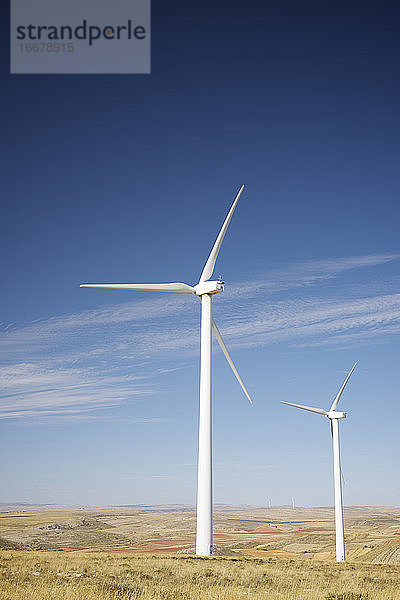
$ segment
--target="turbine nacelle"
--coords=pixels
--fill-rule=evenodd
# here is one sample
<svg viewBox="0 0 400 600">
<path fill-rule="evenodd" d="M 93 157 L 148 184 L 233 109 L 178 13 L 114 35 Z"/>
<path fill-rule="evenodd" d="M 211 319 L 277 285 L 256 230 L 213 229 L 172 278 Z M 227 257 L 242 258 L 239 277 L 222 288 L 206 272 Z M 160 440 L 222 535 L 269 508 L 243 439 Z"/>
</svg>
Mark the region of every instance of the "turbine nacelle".
<svg viewBox="0 0 400 600">
<path fill-rule="evenodd" d="M 212 295 L 223 292 L 224 290 L 224 282 L 219 280 L 217 281 L 200 281 L 194 288 L 194 295 L 201 296 L 205 294 Z"/>
<path fill-rule="evenodd" d="M 346 412 L 336 411 L 329 411 L 328 415 L 326 416 L 330 419 L 341 419 L 346 418 L 347 414 Z"/>
</svg>

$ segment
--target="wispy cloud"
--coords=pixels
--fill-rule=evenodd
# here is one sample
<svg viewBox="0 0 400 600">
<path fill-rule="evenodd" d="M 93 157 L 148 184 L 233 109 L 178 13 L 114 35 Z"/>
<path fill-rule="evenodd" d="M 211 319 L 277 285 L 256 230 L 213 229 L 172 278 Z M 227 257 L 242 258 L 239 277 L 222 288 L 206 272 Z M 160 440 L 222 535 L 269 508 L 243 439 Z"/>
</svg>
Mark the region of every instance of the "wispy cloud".
<svg viewBox="0 0 400 600">
<path fill-rule="evenodd" d="M 3 324 L 0 329 L 0 353 L 3 359 L 0 369 L 0 419 L 36 418 L 101 419 L 105 410 L 109 414 L 123 404 L 159 390 L 160 379 L 167 373 L 183 368 L 182 362 L 199 351 L 199 303 L 190 295 L 164 295 L 160 297 L 144 297 L 137 300 L 67 315 L 57 316 L 24 324 Z M 388 293 L 384 282 L 370 278 L 371 268 L 380 267 L 399 258 L 398 254 L 378 254 L 366 256 L 314 261 L 273 269 L 254 281 L 228 286 L 220 302 L 215 302 L 215 312 L 221 331 L 230 347 L 245 348 L 283 342 L 298 347 L 372 342 L 400 331 L 400 294 Z M 359 287 L 348 281 L 347 273 L 357 269 L 367 269 L 369 288 L 365 279 L 358 277 Z M 157 357 L 170 360 L 160 367 L 152 366 Z M 149 423 L 158 417 L 150 417 Z"/>
<path fill-rule="evenodd" d="M 118 406 L 137 396 L 142 396 L 151 393 L 144 378 L 124 375 L 120 377 L 99 373 L 89 373 L 79 369 L 69 368 L 53 368 L 38 361 L 38 363 L 20 363 L 0 367 L 0 419 L 9 419 L 34 417 L 43 419 L 53 417 L 62 417 L 87 419 L 90 412 L 108 409 Z"/>
<path fill-rule="evenodd" d="M 284 267 L 280 266 L 274 269 L 269 269 L 261 278 L 243 283 L 227 290 L 231 295 L 240 295 L 244 285 L 247 292 L 253 293 L 258 291 L 262 291 L 268 294 L 272 294 L 301 287 L 307 288 L 323 282 L 332 281 L 343 275 L 353 270 L 384 265 L 400 258 L 400 254 L 394 253 L 389 253 L 385 254 L 379 254 L 320 260 L 313 260 Z"/>
<path fill-rule="evenodd" d="M 355 342 L 367 339 L 373 340 L 379 336 L 400 332 L 400 294 L 393 294 L 348 300 L 344 298 L 327 299 L 315 297 L 311 300 L 283 301 L 275 303 L 266 303 L 255 311 L 253 315 L 247 314 L 239 320 L 232 318 L 225 319 L 222 329 L 223 335 L 237 347 L 251 347 L 286 341 L 294 345 L 301 344 L 318 346 L 328 344 L 347 343 L 350 338 Z"/>
</svg>

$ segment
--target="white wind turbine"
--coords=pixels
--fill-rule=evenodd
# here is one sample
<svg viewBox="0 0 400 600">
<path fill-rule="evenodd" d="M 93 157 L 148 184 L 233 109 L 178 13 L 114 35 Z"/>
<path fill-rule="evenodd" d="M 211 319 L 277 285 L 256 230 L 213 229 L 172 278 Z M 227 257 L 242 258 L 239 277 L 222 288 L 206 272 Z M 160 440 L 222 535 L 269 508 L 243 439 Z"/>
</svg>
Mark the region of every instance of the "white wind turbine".
<svg viewBox="0 0 400 600">
<path fill-rule="evenodd" d="M 349 379 L 357 365 L 357 361 L 353 366 L 328 411 L 322 409 L 280 401 L 284 404 L 326 416 L 330 421 L 330 425 L 333 444 L 334 474 L 335 506 L 336 551 L 336 562 L 345 562 L 344 528 L 343 523 L 343 508 L 341 478 L 342 476 L 341 470 L 339 432 L 339 419 L 346 418 L 346 412 L 341 412 L 336 410 L 341 396 Z"/>
<path fill-rule="evenodd" d="M 212 316 L 212 295 L 224 292 L 224 281 L 210 281 L 223 239 L 239 199 L 244 189 L 244 184 L 240 189 L 231 207 L 215 242 L 198 282 L 194 287 L 184 283 L 138 284 L 84 284 L 79 287 L 131 290 L 186 293 L 193 293 L 201 299 L 201 350 L 200 373 L 200 405 L 199 428 L 198 465 L 197 518 L 196 554 L 200 556 L 210 556 L 212 552 L 212 332 L 213 332 L 233 372 L 249 401 L 252 402 L 250 397 L 229 354 L 221 335 Z"/>
</svg>

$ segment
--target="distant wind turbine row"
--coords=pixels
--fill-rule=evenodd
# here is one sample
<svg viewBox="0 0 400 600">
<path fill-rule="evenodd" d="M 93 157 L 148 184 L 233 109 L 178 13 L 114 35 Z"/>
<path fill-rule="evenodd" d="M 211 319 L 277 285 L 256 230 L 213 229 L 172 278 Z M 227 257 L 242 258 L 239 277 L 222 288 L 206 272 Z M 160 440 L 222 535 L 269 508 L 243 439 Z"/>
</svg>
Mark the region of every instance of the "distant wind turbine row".
<svg viewBox="0 0 400 600">
<path fill-rule="evenodd" d="M 234 364 L 212 315 L 212 296 L 224 291 L 224 282 L 220 280 L 211 280 L 218 255 L 229 224 L 244 187 L 242 185 L 230 209 L 214 244 L 197 284 L 193 286 L 179 282 L 171 283 L 83 284 L 79 287 L 128 290 L 185 293 L 191 293 L 199 297 L 201 301 L 200 402 L 198 449 L 197 525 L 196 540 L 196 555 L 201 556 L 211 556 L 213 551 L 212 490 L 212 332 L 217 340 L 235 376 L 248 400 L 252 402 L 249 394 Z M 345 417 L 346 413 L 337 412 L 336 407 L 346 384 L 355 367 L 355 364 L 328 412 L 321 409 L 286 403 L 297 407 L 324 415 L 330 418 L 334 452 L 336 543 L 337 561 L 344 561 L 344 548 L 341 483 L 340 476 L 340 460 L 338 420 Z"/>
</svg>

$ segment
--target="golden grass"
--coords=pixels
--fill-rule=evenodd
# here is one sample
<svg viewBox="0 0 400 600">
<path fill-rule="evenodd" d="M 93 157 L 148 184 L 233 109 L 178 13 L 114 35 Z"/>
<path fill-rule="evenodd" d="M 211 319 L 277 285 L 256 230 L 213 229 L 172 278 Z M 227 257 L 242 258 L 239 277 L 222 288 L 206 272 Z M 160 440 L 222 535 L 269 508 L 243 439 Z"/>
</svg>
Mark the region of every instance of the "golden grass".
<svg viewBox="0 0 400 600">
<path fill-rule="evenodd" d="M 305 560 L 234 558 L 197 559 L 185 556 L 155 556 L 124 553 L 70 552 L 2 551 L 0 555 L 0 600 L 123 600 L 135 599 L 148 600 L 160 599 L 169 600 L 250 600 L 400 600 L 400 570 L 398 566 L 347 562 L 339 564 Z"/>
</svg>

